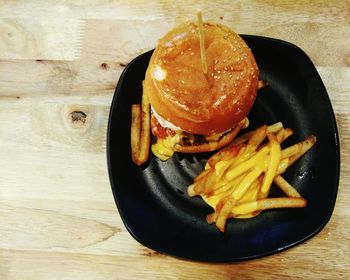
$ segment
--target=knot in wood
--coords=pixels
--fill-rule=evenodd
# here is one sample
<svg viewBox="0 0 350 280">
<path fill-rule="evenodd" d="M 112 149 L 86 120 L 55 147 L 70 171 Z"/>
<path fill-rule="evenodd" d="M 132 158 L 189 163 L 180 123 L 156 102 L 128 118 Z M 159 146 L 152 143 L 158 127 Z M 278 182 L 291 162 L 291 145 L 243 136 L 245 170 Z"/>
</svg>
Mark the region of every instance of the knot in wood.
<svg viewBox="0 0 350 280">
<path fill-rule="evenodd" d="M 83 111 L 75 111 L 71 112 L 71 115 L 72 123 L 76 124 L 80 123 L 81 124 L 85 124 L 87 116 Z"/>
<path fill-rule="evenodd" d="M 104 62 L 104 63 L 101 64 L 101 68 L 104 69 L 108 69 L 109 67 L 109 65 L 108 64 Z"/>
</svg>

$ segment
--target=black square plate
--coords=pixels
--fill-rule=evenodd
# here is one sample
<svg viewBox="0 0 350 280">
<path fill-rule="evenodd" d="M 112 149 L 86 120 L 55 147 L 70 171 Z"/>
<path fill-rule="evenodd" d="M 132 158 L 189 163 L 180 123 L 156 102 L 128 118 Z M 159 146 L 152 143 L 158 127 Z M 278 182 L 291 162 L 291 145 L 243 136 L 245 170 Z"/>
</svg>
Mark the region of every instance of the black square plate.
<svg viewBox="0 0 350 280">
<path fill-rule="evenodd" d="M 141 102 L 142 82 L 152 51 L 148 52 L 137 57 L 126 67 L 119 80 L 112 103 L 109 120 L 107 140 L 107 153 L 108 167 L 111 185 L 118 210 L 127 229 L 136 240 L 151 249 L 182 258 L 204 261 L 235 261 L 260 257 L 281 251 L 299 243 L 317 234 L 326 224 L 330 218 L 334 208 L 338 186 L 340 161 L 337 129 L 334 114 L 326 90 L 312 62 L 302 50 L 292 44 L 279 40 L 261 37 L 242 35 L 254 54 L 260 69 L 260 78 L 268 80 L 269 86 L 260 91 L 256 102 L 249 116 L 251 130 L 263 124 L 270 124 L 280 121 L 295 131 L 287 145 L 304 139 L 311 134 L 316 135 L 318 140 L 315 146 L 286 172 L 285 176 L 308 201 L 308 207 L 301 209 L 269 210 L 252 219 L 230 219 L 224 235 L 213 225 L 206 224 L 205 216 L 212 211 L 199 197 L 189 198 L 186 191 L 194 176 L 201 171 L 208 154 L 186 155 L 177 154 L 164 163 L 151 155 L 149 162 L 141 168 L 132 163 L 130 148 L 131 104 Z M 281 195 L 275 186 L 271 196 Z"/>
</svg>

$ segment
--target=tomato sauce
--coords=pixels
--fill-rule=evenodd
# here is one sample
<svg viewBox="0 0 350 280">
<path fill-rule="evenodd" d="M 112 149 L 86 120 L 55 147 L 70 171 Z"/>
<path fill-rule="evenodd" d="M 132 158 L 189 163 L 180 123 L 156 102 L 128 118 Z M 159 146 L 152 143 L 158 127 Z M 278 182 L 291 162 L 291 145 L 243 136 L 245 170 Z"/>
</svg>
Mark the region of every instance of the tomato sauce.
<svg viewBox="0 0 350 280">
<path fill-rule="evenodd" d="M 161 125 L 158 121 L 155 116 L 152 116 L 151 119 L 151 126 L 152 134 L 158 138 L 160 139 L 164 139 L 169 136 L 173 136 L 176 134 L 175 131 L 171 130 L 170 128 L 166 128 Z"/>
</svg>

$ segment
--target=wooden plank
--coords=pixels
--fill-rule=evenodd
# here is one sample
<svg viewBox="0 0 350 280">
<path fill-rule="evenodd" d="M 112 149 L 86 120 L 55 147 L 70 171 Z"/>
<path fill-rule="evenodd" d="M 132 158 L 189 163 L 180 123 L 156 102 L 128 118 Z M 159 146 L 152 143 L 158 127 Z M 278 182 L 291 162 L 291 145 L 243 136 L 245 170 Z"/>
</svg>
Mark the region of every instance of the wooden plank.
<svg viewBox="0 0 350 280">
<path fill-rule="evenodd" d="M 0 3 L 0 279 L 212 279 L 349 279 L 350 234 L 348 206 L 350 202 L 350 119 L 349 115 L 350 89 L 350 23 L 349 1 L 280 1 L 276 0 L 220 1 L 151 0 L 111 1 L 94 0 L 80 1 L 7 0 Z M 117 81 L 126 64 L 136 56 L 154 47 L 158 39 L 172 27 L 186 20 L 193 20 L 198 10 L 202 11 L 204 19 L 227 25 L 238 33 L 268 36 L 288 41 L 302 48 L 313 61 L 326 87 L 334 109 L 340 134 L 341 159 L 342 163 L 338 196 L 333 214 L 328 224 L 318 235 L 299 246 L 278 254 L 260 259 L 237 263 L 211 264 L 182 260 L 158 253 L 141 245 L 128 233 L 115 206 L 107 171 L 105 138 L 110 105 Z"/>
<path fill-rule="evenodd" d="M 316 66 L 324 66 L 333 67 L 331 66 L 345 67 L 350 65 L 350 57 L 348 45 L 350 44 L 350 24 L 334 23 L 316 23 L 312 22 L 310 23 L 287 23 L 279 25 L 275 25 L 260 32 L 259 34 L 267 37 L 278 38 L 294 44 L 303 50 L 311 59 Z M 334 30 L 338 30 L 335 33 Z"/>
<path fill-rule="evenodd" d="M 0 59 L 33 59 L 56 60 L 73 60 L 79 57 L 84 29 L 84 21 L 72 18 L 44 17 L 33 17 L 27 18 L 0 18 L 0 28 L 1 32 L 0 49 Z"/>
<path fill-rule="evenodd" d="M 118 279 L 196 279 L 200 278 L 211 279 L 230 279 L 234 277 L 240 279 L 305 279 L 305 276 L 309 279 L 345 279 L 350 271 L 345 263 L 346 255 L 342 254 L 344 244 L 337 244 L 340 248 L 337 253 L 331 256 L 334 261 L 329 262 L 321 255 L 327 255 L 327 247 L 316 247 L 312 254 L 307 254 L 299 247 L 293 248 L 293 258 L 284 253 L 280 253 L 278 262 L 274 257 L 268 257 L 262 260 L 255 260 L 247 262 L 228 264 L 213 264 L 190 262 L 173 258 L 145 250 L 139 257 L 134 257 L 84 254 L 19 250 L 2 250 L 4 261 L 3 265 L 6 269 L 3 275 L 7 279 L 86 279 L 105 279 L 109 278 Z M 133 269 L 127 269 L 131 264 Z M 325 243 L 331 245 L 326 239 Z M 16 267 L 21 267 L 20 271 Z"/>
<path fill-rule="evenodd" d="M 179 0 L 175 3 L 170 0 L 164 0 L 160 1 L 152 0 L 146 2 L 142 0 L 120 1 L 107 1 L 95 0 L 79 1 L 71 0 L 62 2 L 58 1 L 51 1 L 21 0 L 19 1 L 4 1 L 0 13 L 0 17 L 21 18 L 26 17 L 30 17 L 34 14 L 39 17 L 65 16 L 71 18 L 94 19 L 119 19 L 136 20 L 140 19 L 149 20 L 158 19 L 165 20 L 169 22 L 188 20 L 194 18 L 197 10 L 202 10 L 204 17 L 208 19 L 218 21 L 221 17 L 225 20 L 244 23 L 246 25 L 250 24 L 254 21 L 259 24 L 264 26 L 273 24 L 277 22 L 309 21 L 316 22 L 330 22 L 335 21 L 347 24 L 350 13 L 347 1 L 343 1 L 331 0 L 326 2 L 321 0 L 313 1 L 296 1 L 292 2 L 282 1 L 271 1 L 267 0 L 257 1 L 251 0 L 227 1 L 213 0 L 209 2 L 205 1 L 196 1 L 189 3 L 185 0 Z M 271 20 L 266 20 L 266 15 L 270 16 Z"/>
</svg>

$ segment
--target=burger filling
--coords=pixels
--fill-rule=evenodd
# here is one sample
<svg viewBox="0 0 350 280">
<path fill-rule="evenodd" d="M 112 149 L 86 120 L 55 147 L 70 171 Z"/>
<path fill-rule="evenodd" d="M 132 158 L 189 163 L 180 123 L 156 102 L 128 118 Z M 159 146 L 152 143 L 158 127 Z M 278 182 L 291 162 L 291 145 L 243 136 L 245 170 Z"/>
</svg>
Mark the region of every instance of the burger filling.
<svg viewBox="0 0 350 280">
<path fill-rule="evenodd" d="M 191 134 L 174 125 L 157 114 L 152 107 L 151 114 L 151 129 L 152 133 L 155 137 L 154 141 L 151 148 L 154 155 L 155 155 L 162 160 L 167 160 L 173 155 L 176 150 L 175 146 L 179 145 L 183 147 L 188 146 L 199 146 L 206 143 L 215 142 L 219 141 L 223 136 L 232 130 L 225 131 L 225 132 L 208 135 Z"/>
</svg>

